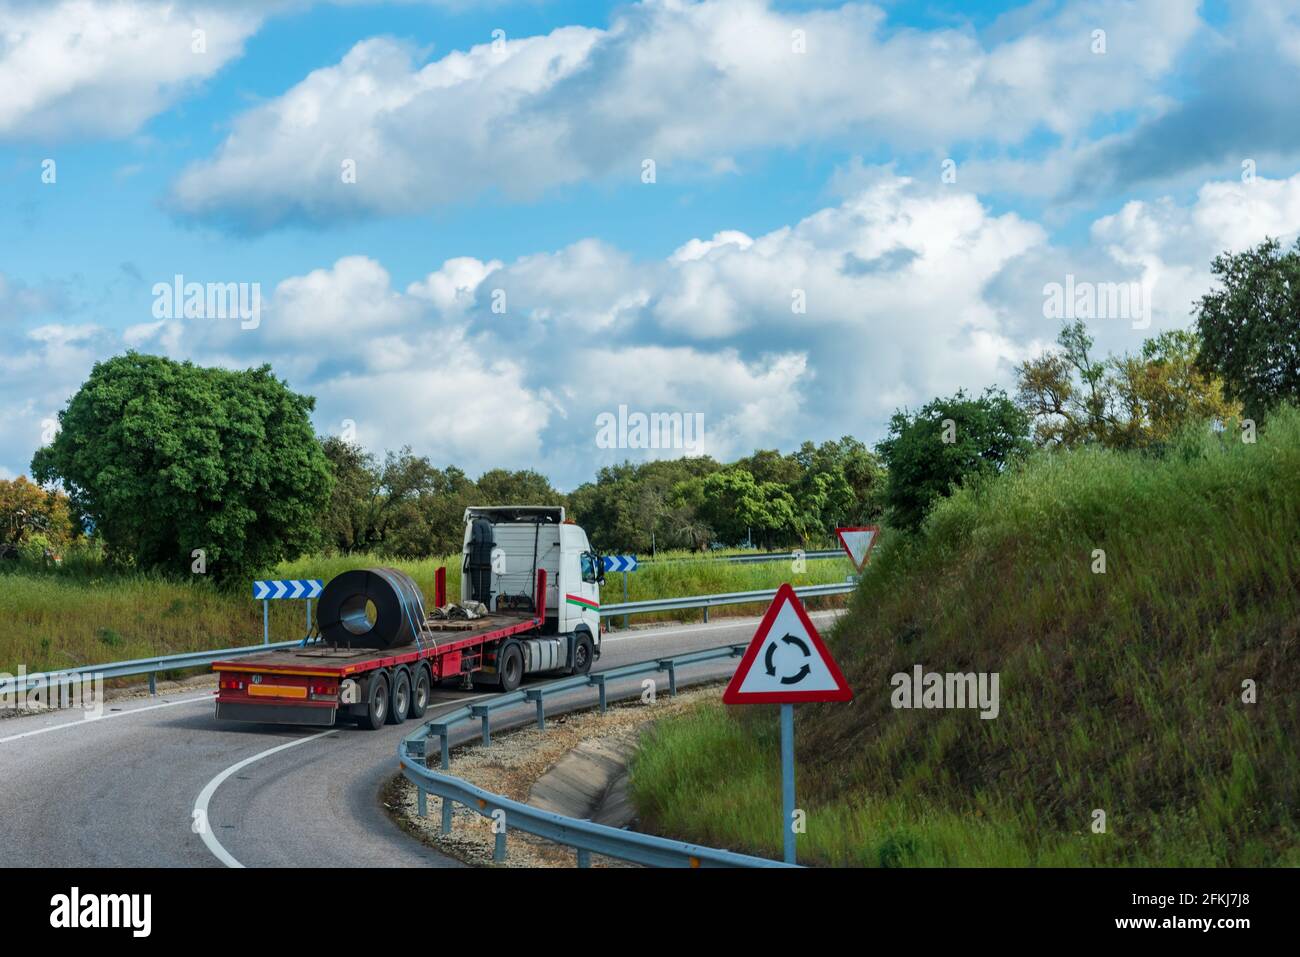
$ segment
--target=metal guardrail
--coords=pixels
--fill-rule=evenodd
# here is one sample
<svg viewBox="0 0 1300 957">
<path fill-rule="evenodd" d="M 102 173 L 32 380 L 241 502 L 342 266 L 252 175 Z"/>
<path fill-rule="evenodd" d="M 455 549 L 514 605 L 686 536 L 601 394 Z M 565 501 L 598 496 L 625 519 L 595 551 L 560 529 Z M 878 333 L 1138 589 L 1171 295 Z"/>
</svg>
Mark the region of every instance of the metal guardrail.
<svg viewBox="0 0 1300 957">
<path fill-rule="evenodd" d="M 156 693 L 156 677 L 159 672 L 206 666 L 223 659 L 303 645 L 304 638 L 291 641 L 238 647 L 229 649 L 199 651 L 95 665 L 83 666 L 51 672 L 34 673 L 0 680 L 0 694 L 24 693 L 37 686 L 56 688 L 83 681 L 88 677 L 114 678 L 144 674 L 149 675 L 149 689 L 151 694 Z"/>
<path fill-rule="evenodd" d="M 421 817 L 428 816 L 427 797 L 431 793 L 442 800 L 441 833 L 451 833 L 454 805 L 459 804 L 495 822 L 494 861 L 505 861 L 508 831 L 512 828 L 576 849 L 578 867 L 589 866 L 592 853 L 649 866 L 674 867 L 787 867 L 782 862 L 615 828 L 546 811 L 494 794 L 444 772 L 450 769 L 450 735 L 453 727 L 479 718 L 483 743 L 490 746 L 492 713 L 530 701 L 536 704 L 538 729 L 545 730 L 545 696 L 595 686 L 599 691 L 599 708 L 603 714 L 607 706 L 606 683 L 655 672 L 668 671 L 670 693 L 676 693 L 676 670 L 682 666 L 741 656 L 748 643 L 744 643 L 629 665 L 599 673 L 569 677 L 492 698 L 489 702 L 462 707 L 423 725 L 400 741 L 397 752 L 402 772 L 417 788 L 417 810 Z M 427 768 L 428 746 L 434 736 L 438 740 L 440 772 Z"/>
<path fill-rule="evenodd" d="M 639 559 L 639 565 L 711 562 L 746 563 L 757 563 L 783 561 L 791 561 L 798 557 L 809 560 L 821 560 L 847 557 L 842 549 L 804 551 L 798 555 L 794 552 L 769 552 L 749 554 L 737 554 L 714 556 L 707 556 L 670 559 Z"/>
<path fill-rule="evenodd" d="M 721 605 L 768 602 L 775 598 L 776 589 L 647 600 L 604 605 L 600 607 L 599 613 L 602 618 L 694 608 L 704 608 L 706 622 L 708 608 Z M 853 592 L 857 586 L 856 582 L 845 582 L 803 586 L 793 589 L 800 598 L 815 597 Z"/>
</svg>

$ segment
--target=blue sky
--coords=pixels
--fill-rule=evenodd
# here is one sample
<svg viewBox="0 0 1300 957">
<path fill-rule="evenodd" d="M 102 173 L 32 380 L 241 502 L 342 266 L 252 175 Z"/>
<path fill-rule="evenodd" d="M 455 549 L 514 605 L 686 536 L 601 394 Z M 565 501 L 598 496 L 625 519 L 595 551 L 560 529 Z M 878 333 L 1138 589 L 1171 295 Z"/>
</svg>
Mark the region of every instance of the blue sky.
<svg viewBox="0 0 1300 957">
<path fill-rule="evenodd" d="M 1016 363 L 1050 346 L 1060 323 L 1043 315 L 1045 286 L 1067 281 L 1134 284 L 1144 308 L 1093 321 L 1102 348 L 1127 352 L 1162 328 L 1186 326 L 1215 252 L 1300 232 L 1300 128 L 1291 95 L 1300 71 L 1300 17 L 1284 2 L 783 3 L 754 0 L 624 3 L 276 3 L 133 0 L 0 1 L 0 186 L 0 476 L 18 475 L 94 362 L 131 348 L 235 368 L 267 361 L 296 389 L 316 395 L 319 432 L 348 431 L 376 452 L 408 444 L 443 465 L 537 467 L 567 489 L 612 460 L 699 451 L 725 457 L 849 434 L 876 441 L 892 409 L 958 390 L 1011 384 Z M 687 450 L 604 449 L 596 443 L 595 416 L 618 409 L 704 414 L 705 441 Z M 262 305 L 255 329 L 226 318 L 158 315 L 154 286 L 179 274 L 194 283 L 257 283 Z"/>
</svg>

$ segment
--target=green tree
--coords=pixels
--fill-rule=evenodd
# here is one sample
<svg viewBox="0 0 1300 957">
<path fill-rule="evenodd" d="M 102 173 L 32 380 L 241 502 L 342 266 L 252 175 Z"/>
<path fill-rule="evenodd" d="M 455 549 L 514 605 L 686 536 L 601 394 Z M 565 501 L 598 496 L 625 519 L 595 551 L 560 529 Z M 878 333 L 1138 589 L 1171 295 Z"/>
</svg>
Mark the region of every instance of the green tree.
<svg viewBox="0 0 1300 957">
<path fill-rule="evenodd" d="M 1213 259 L 1212 272 L 1222 286 L 1204 295 L 1194 309 L 1201 346 L 1197 361 L 1202 373 L 1222 377 L 1227 397 L 1242 401 L 1247 416 L 1261 418 L 1280 401 L 1300 402 L 1300 238 L 1289 251 L 1283 252 L 1277 239 L 1269 238 L 1257 246 L 1240 253 L 1224 253 Z"/>
<path fill-rule="evenodd" d="M 480 505 L 541 505 L 558 504 L 562 497 L 553 487 L 547 478 L 534 470 L 520 470 L 494 469 L 482 474 L 476 482 Z"/>
<path fill-rule="evenodd" d="M 806 441 L 792 458 L 800 464 L 802 474 L 793 492 L 802 509 L 805 539 L 830 542 L 836 526 L 864 524 L 878 519 L 883 512 L 885 472 L 877 456 L 856 438 L 846 436 L 837 441 L 827 441 L 818 446 Z"/>
<path fill-rule="evenodd" d="M 326 508 L 320 513 L 318 524 L 321 544 L 328 549 L 348 553 L 365 548 L 370 536 L 369 516 L 372 498 L 380 480 L 374 457 L 356 444 L 347 442 L 335 435 L 320 439 L 323 452 L 330 466 L 333 477 L 331 496 Z"/>
<path fill-rule="evenodd" d="M 708 476 L 703 483 L 703 500 L 699 515 L 727 544 L 737 544 L 748 539 L 763 547 L 794 543 L 800 540 L 798 514 L 793 496 L 776 482 L 758 482 L 748 470 L 738 467 L 731 467 Z"/>
<path fill-rule="evenodd" d="M 1004 469 L 1012 460 L 1030 450 L 1028 416 L 1000 390 L 989 389 L 976 399 L 959 390 L 952 398 L 935 398 L 914 415 L 902 410 L 891 417 L 888 436 L 877 447 L 888 471 L 885 499 L 890 524 L 899 529 L 917 530 L 934 502 L 971 477 Z"/>
<path fill-rule="evenodd" d="M 206 571 L 224 581 L 244 579 L 310 547 L 316 538 L 316 518 L 331 494 L 330 467 L 308 420 L 315 399 L 292 392 L 267 366 L 243 371 L 206 368 L 133 352 L 95 364 L 88 379 L 59 414 L 60 431 L 51 444 L 37 451 L 32 462 L 33 476 L 44 485 L 61 482 L 76 509 L 87 517 L 113 557 L 134 561 L 139 566 L 191 572 L 198 548 L 204 550 Z"/>
<path fill-rule="evenodd" d="M 583 525 L 594 545 L 602 550 L 646 554 L 663 547 L 703 547 L 712 537 L 711 531 L 699 521 L 695 511 L 698 501 L 686 502 L 677 492 L 678 487 L 717 470 L 721 466 L 709 457 L 686 457 L 633 464 L 629 462 L 601 468 L 594 483 L 583 483 L 567 497 L 570 515 Z"/>
</svg>

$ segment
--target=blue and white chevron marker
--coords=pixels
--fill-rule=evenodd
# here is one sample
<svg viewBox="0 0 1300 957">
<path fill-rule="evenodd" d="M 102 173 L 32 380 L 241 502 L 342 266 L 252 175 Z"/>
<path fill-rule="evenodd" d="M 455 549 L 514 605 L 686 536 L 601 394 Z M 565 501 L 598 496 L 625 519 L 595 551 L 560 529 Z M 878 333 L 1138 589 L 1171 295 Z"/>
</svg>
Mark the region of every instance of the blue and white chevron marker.
<svg viewBox="0 0 1300 957">
<path fill-rule="evenodd" d="M 323 589 L 323 582 L 319 580 L 258 580 L 253 582 L 253 597 L 257 600 L 285 599 L 311 599 L 319 597 Z"/>
</svg>

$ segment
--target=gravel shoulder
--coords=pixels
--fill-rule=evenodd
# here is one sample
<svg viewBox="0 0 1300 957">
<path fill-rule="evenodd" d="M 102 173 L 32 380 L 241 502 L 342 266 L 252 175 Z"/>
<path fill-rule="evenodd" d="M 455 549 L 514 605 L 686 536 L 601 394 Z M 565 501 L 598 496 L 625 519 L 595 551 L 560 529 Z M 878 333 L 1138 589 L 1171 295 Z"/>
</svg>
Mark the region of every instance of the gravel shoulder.
<svg viewBox="0 0 1300 957">
<path fill-rule="evenodd" d="M 652 704 L 637 700 L 611 705 L 603 716 L 596 709 L 547 717 L 547 729 L 543 733 L 534 726 L 499 734 L 494 731 L 490 748 L 477 744 L 452 750 L 450 773 L 486 790 L 527 804 L 533 785 L 576 747 L 600 743 L 632 751 L 644 731 L 656 720 L 681 713 L 700 700 L 718 697 L 719 685 L 713 684 L 680 691 L 676 696 L 659 695 Z M 575 853 L 570 849 L 519 831 L 509 832 L 506 863 L 498 865 L 491 860 L 495 841 L 491 820 L 458 804 L 454 809 L 451 835 L 440 834 L 441 800 L 429 795 L 427 819 L 417 814 L 417 788 L 400 773 L 384 788 L 383 801 L 390 815 L 404 831 L 432 848 L 475 866 L 536 867 L 575 867 Z M 615 867 L 632 866 L 620 861 L 592 855 L 592 867 Z"/>
</svg>

